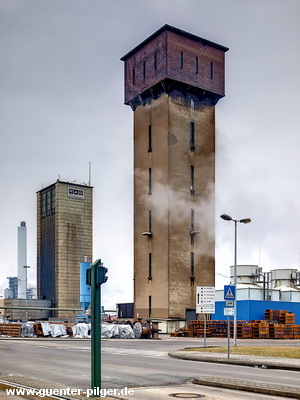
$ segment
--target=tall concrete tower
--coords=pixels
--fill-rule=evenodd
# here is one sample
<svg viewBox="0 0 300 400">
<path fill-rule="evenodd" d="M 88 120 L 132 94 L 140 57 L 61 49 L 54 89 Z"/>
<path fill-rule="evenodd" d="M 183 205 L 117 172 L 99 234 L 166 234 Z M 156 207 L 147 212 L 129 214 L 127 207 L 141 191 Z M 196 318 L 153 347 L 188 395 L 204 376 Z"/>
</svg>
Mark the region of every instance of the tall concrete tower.
<svg viewBox="0 0 300 400">
<path fill-rule="evenodd" d="M 27 273 L 26 269 L 27 265 L 27 229 L 25 221 L 21 221 L 20 225 L 18 228 L 18 299 L 26 299 L 26 291 L 27 283 L 26 285 Z"/>
<path fill-rule="evenodd" d="M 135 317 L 147 317 L 167 319 L 185 319 L 195 315 L 195 289 L 196 285 L 213 286 L 215 278 L 214 235 L 215 122 L 215 105 L 224 95 L 224 73 L 225 53 L 228 48 L 170 26 L 165 25 L 120 59 L 125 62 L 125 104 L 130 105 L 134 113 L 134 289 Z"/>
<path fill-rule="evenodd" d="M 80 300 L 80 263 L 86 257 L 87 261 L 92 261 L 93 219 L 93 190 L 91 186 L 59 181 L 37 192 L 37 290 L 38 298 L 52 300 L 52 306 L 56 308 L 79 308 Z M 74 312 L 57 311 L 54 316 L 66 318 L 74 316 Z"/>
</svg>

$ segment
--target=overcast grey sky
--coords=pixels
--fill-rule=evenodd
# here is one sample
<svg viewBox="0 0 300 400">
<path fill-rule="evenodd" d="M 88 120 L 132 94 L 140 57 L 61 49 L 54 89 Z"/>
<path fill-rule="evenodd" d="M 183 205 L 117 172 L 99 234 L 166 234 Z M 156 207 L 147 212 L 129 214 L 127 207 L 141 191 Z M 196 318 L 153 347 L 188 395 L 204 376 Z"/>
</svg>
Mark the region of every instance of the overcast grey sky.
<svg viewBox="0 0 300 400">
<path fill-rule="evenodd" d="M 299 72 L 300 2 L 295 0 L 111 0 L 0 0 L 0 158 L 2 191 L 0 213 L 0 295 L 7 284 L 6 277 L 17 275 L 17 228 L 22 219 L 27 222 L 28 244 L 29 283 L 34 286 L 36 271 L 36 191 L 60 178 L 67 181 L 88 182 L 88 163 L 92 160 L 92 182 L 94 188 L 94 259 L 101 258 L 109 269 L 109 280 L 103 287 L 105 307 L 114 307 L 116 302 L 133 301 L 133 175 L 133 133 L 131 108 L 123 104 L 123 64 L 119 58 L 166 23 L 226 46 L 230 49 L 226 54 L 226 97 L 216 105 L 216 251 L 217 288 L 228 282 L 229 267 L 233 262 L 234 225 L 219 218 L 220 214 L 227 213 L 236 218 L 252 217 L 252 224 L 239 226 L 238 264 L 260 264 L 266 271 L 276 268 L 298 268 L 300 251 L 299 172 L 300 168 L 299 101 L 300 85 Z"/>
</svg>

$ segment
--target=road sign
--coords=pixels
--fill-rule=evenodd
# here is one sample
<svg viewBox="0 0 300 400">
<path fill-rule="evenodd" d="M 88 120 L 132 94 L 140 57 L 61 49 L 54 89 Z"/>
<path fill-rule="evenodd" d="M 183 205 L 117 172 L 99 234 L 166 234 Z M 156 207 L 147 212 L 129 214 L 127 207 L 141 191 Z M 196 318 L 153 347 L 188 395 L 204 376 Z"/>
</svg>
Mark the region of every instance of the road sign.
<svg viewBox="0 0 300 400">
<path fill-rule="evenodd" d="M 205 286 L 197 286 L 196 289 L 196 313 L 213 314 L 215 313 L 215 287 Z"/>
<path fill-rule="evenodd" d="M 231 285 L 225 285 L 224 288 L 224 300 L 235 300 L 235 286 Z"/>
<path fill-rule="evenodd" d="M 224 311 L 224 316 L 234 316 L 234 308 L 230 307 L 231 308 L 226 308 L 225 306 Z"/>
<path fill-rule="evenodd" d="M 225 306 L 228 307 L 234 307 L 234 301 L 232 300 L 227 300 Z"/>
</svg>

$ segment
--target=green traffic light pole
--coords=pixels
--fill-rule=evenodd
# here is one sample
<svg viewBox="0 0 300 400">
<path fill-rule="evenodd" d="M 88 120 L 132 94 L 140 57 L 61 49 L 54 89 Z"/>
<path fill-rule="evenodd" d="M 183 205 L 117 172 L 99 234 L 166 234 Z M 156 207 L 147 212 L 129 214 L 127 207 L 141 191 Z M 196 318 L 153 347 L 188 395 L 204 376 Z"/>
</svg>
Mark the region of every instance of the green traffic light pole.
<svg viewBox="0 0 300 400">
<path fill-rule="evenodd" d="M 102 266 L 101 260 L 98 259 L 92 264 L 90 269 L 87 270 L 87 275 L 86 280 L 87 284 L 91 286 L 91 389 L 97 393 L 101 390 L 101 285 L 107 281 L 107 277 L 105 276 L 107 269 Z"/>
<path fill-rule="evenodd" d="M 101 285 L 97 283 L 97 273 L 98 263 L 101 260 L 98 260 L 91 265 L 91 388 L 94 389 L 95 387 L 101 389 L 101 314 L 100 310 L 101 306 Z"/>
</svg>

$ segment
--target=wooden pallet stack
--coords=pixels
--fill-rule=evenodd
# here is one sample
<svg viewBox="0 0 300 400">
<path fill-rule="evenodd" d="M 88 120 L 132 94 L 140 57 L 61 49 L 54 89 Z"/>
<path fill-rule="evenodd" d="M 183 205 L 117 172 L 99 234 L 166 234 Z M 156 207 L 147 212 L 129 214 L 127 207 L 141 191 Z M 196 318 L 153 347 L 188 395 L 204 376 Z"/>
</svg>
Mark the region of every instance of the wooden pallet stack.
<svg viewBox="0 0 300 400">
<path fill-rule="evenodd" d="M 264 313 L 265 320 L 253 320 L 249 322 L 245 321 L 237 321 L 237 338 L 246 339 L 265 339 L 269 338 L 278 339 L 300 339 L 300 325 L 295 325 L 295 314 L 284 310 L 271 310 L 267 309 Z M 227 321 L 211 320 L 206 321 L 206 335 L 212 337 L 218 337 L 222 338 L 227 337 L 228 328 Z M 190 321 L 188 333 L 189 337 L 204 337 L 204 320 L 198 320 L 196 321 Z M 230 323 L 230 334 L 233 338 L 233 320 Z M 175 336 L 185 336 L 179 334 Z"/>
<path fill-rule="evenodd" d="M 188 337 L 189 335 L 189 330 L 185 328 L 180 328 L 174 332 L 169 335 L 172 337 Z"/>
<path fill-rule="evenodd" d="M 253 338 L 256 339 L 265 339 L 269 338 L 269 325 L 267 321 L 265 320 L 253 320 L 255 321 L 251 321 L 253 328 Z"/>
<path fill-rule="evenodd" d="M 21 336 L 22 324 L 20 323 L 1 323 L 0 326 L 0 335 L 8 336 L 13 337 L 19 337 Z"/>
<path fill-rule="evenodd" d="M 295 325 L 291 326 L 293 327 L 293 338 L 296 339 L 300 339 L 300 325 Z"/>
<path fill-rule="evenodd" d="M 245 339 L 252 338 L 253 338 L 253 325 L 254 324 L 245 322 L 246 323 L 238 323 L 237 326 L 237 338 Z"/>
<path fill-rule="evenodd" d="M 279 311 L 281 310 L 274 310 L 266 309 L 264 313 L 264 319 L 268 321 L 271 321 L 275 323 L 279 323 Z"/>
<path fill-rule="evenodd" d="M 269 327 L 269 334 L 270 338 L 279 339 L 292 339 L 294 338 L 293 333 L 293 327 L 292 325 L 280 324 L 270 324 Z"/>
</svg>

